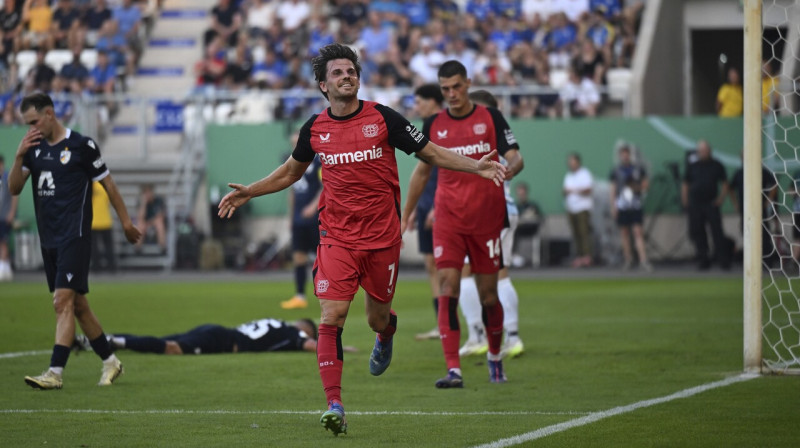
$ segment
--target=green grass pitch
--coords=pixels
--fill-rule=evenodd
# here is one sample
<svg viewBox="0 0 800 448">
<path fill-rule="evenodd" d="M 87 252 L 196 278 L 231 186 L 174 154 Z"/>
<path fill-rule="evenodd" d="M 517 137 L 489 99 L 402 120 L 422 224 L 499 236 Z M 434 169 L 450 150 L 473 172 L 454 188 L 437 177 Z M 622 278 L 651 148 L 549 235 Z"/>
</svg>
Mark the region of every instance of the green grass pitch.
<svg viewBox="0 0 800 448">
<path fill-rule="evenodd" d="M 335 438 L 317 422 L 325 404 L 313 353 L 211 355 L 174 357 L 118 352 L 127 372 L 111 388 L 98 388 L 101 363 L 92 352 L 70 357 L 61 391 L 36 391 L 24 385 L 23 376 L 39 374 L 49 363 L 49 353 L 0 359 L 0 447 L 140 447 L 273 446 L 300 447 L 336 446 L 461 447 L 489 443 L 616 407 L 664 396 L 739 374 L 742 368 L 742 282 L 735 279 L 515 280 L 520 298 L 520 333 L 527 347 L 523 357 L 506 361 L 508 384 L 490 385 L 484 358 L 468 358 L 463 361 L 465 390 L 436 390 L 432 383 L 446 371 L 439 341 L 414 341 L 414 334 L 435 326 L 429 291 L 426 282 L 400 279 L 394 304 L 399 318 L 392 366 L 381 378 L 368 374 L 368 357 L 374 338 L 365 321 L 362 294 L 355 299 L 343 337 L 344 344 L 356 346 L 360 352 L 345 354 L 343 393 L 349 426 L 348 434 Z M 521 444 L 538 447 L 680 446 L 795 447 L 800 443 L 800 377 L 763 377 L 619 415 Z M 182 331 L 207 322 L 233 326 L 260 317 L 291 319 L 308 316 L 318 320 L 318 308 L 313 301 L 307 311 L 283 311 L 278 304 L 292 294 L 290 282 L 272 281 L 174 283 L 163 281 L 132 283 L 94 281 L 89 298 L 106 331 L 161 335 Z M 0 353 L 49 350 L 55 322 L 43 277 L 40 282 L 0 284 Z"/>
</svg>

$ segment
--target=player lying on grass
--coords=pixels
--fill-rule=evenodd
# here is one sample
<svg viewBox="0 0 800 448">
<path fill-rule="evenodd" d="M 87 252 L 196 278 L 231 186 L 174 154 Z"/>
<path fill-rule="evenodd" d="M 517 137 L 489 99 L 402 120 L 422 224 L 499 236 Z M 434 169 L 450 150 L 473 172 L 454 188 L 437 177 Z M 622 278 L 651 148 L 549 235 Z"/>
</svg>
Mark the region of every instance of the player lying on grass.
<svg viewBox="0 0 800 448">
<path fill-rule="evenodd" d="M 234 328 L 213 324 L 207 324 L 196 327 L 186 332 L 161 337 L 114 334 L 107 336 L 113 349 L 127 349 L 140 352 L 172 355 L 193 354 L 286 351 L 304 351 L 315 352 L 317 344 L 317 327 L 311 319 L 303 319 L 290 323 L 278 319 L 266 318 L 245 323 Z M 351 347 L 345 347 L 344 351 L 356 351 Z"/>
</svg>

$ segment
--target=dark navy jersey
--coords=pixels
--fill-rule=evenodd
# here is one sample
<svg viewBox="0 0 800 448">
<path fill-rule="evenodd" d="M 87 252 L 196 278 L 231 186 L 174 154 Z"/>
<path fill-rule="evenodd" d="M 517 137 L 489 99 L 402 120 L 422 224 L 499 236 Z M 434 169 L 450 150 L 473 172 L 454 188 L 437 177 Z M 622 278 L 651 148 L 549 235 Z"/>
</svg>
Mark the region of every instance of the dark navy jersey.
<svg viewBox="0 0 800 448">
<path fill-rule="evenodd" d="M 419 199 L 417 206 L 418 209 L 429 211 L 434 205 L 434 201 L 438 178 L 438 167 L 434 166 L 431 171 L 430 176 Z"/>
<path fill-rule="evenodd" d="M 316 198 L 322 186 L 321 176 L 320 172 L 322 164 L 318 156 L 315 156 L 313 161 L 308 167 L 302 177 L 296 182 L 292 186 L 294 196 L 293 207 L 293 223 L 296 225 L 317 225 L 317 215 L 307 218 L 302 215 L 303 210 L 310 202 Z"/>
<path fill-rule="evenodd" d="M 235 330 L 235 341 L 239 352 L 297 351 L 303 350 L 304 342 L 310 338 L 306 333 L 295 327 L 291 326 L 280 320 L 272 319 L 262 319 L 240 325 Z"/>
<path fill-rule="evenodd" d="M 91 139 L 67 128 L 65 138 L 52 146 L 42 139 L 38 145 L 29 149 L 23 160 L 23 170 L 30 172 L 32 180 L 32 188 L 36 218 L 42 247 L 49 248 L 59 247 L 73 239 L 89 236 L 92 219 L 92 181 L 98 181 L 110 174 L 101 156 L 97 144 Z"/>
</svg>

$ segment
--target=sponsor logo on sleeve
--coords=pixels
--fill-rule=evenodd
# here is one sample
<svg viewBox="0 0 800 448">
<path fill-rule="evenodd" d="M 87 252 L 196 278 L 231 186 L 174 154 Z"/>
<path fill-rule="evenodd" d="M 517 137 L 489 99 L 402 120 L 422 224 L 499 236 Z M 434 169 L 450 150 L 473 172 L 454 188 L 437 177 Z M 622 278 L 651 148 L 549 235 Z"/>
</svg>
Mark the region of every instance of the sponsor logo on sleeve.
<svg viewBox="0 0 800 448">
<path fill-rule="evenodd" d="M 104 162 L 102 158 L 98 158 L 91 164 L 97 169 L 101 168 L 104 164 Z"/>
<path fill-rule="evenodd" d="M 367 124 L 362 127 L 362 131 L 364 136 L 367 138 L 372 138 L 377 136 L 379 131 L 379 128 L 377 124 Z"/>
<path fill-rule="evenodd" d="M 517 143 L 517 141 L 511 129 L 505 129 L 504 133 L 505 135 L 506 140 L 509 145 L 513 145 Z"/>
<path fill-rule="evenodd" d="M 405 129 L 409 134 L 412 139 L 418 143 L 423 139 L 424 135 L 414 126 L 410 124 L 408 124 Z"/>
</svg>

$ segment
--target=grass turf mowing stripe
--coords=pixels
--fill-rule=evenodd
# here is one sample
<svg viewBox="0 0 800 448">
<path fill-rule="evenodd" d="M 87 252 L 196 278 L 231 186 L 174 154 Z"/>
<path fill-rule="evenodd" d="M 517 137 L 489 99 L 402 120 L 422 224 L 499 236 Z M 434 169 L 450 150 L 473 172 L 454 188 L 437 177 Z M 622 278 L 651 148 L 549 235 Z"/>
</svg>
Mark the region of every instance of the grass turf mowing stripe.
<svg viewBox="0 0 800 448">
<path fill-rule="evenodd" d="M 729 378 L 686 389 L 667 396 L 636 402 L 628 405 L 616 407 L 605 411 L 591 413 L 582 417 L 542 428 L 534 431 L 476 446 L 473 448 L 503 448 L 542 438 L 574 428 L 586 425 L 607 418 L 623 414 L 644 408 L 680 399 L 687 398 L 706 391 L 750 380 L 761 376 L 756 374 L 743 374 Z"/>
<path fill-rule="evenodd" d="M 36 351 L 11 352 L 7 353 L 0 353 L 0 359 L 5 359 L 21 357 L 30 356 L 36 356 L 49 354 L 53 351 L 50 350 L 40 350 Z"/>
<path fill-rule="evenodd" d="M 186 410 L 180 409 L 148 410 L 113 410 L 91 409 L 0 409 L 0 414 L 35 414 L 40 413 L 87 414 L 154 415 L 282 415 L 314 415 L 319 414 L 321 410 L 273 410 L 251 411 L 227 410 Z M 503 411 L 469 412 L 405 411 L 347 411 L 347 415 L 379 416 L 388 415 L 419 416 L 513 416 L 536 415 L 587 415 L 587 412 L 567 411 Z"/>
</svg>

